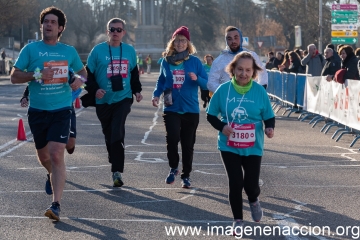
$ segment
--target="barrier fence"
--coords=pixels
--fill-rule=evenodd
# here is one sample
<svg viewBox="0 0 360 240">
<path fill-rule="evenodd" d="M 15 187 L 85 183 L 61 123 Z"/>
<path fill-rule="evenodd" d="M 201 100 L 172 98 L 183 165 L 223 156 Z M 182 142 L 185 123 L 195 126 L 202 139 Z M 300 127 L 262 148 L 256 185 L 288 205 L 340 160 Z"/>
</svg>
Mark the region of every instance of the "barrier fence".
<svg viewBox="0 0 360 240">
<path fill-rule="evenodd" d="M 340 84 L 336 82 L 327 82 L 325 77 L 311 77 L 311 75 L 289 73 L 271 70 L 267 70 L 268 74 L 268 86 L 267 91 L 273 103 L 273 109 L 277 114 L 280 110 L 284 110 L 282 114 L 288 117 L 294 112 L 300 113 L 298 119 L 301 121 L 311 118 L 309 122 L 314 127 L 321 122 L 325 122 L 320 131 L 326 134 L 333 126 L 338 128 L 331 137 L 338 142 L 344 134 L 352 134 L 354 138 L 349 147 L 352 147 L 360 137 L 360 80 L 346 80 L 344 84 Z"/>
</svg>

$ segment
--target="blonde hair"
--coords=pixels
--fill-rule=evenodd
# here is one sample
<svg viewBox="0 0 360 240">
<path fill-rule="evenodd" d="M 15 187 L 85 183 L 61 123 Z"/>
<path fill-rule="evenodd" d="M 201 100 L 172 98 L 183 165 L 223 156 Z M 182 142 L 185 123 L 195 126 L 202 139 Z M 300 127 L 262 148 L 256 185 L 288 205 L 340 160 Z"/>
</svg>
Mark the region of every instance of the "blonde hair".
<svg viewBox="0 0 360 240">
<path fill-rule="evenodd" d="M 177 38 L 173 38 L 168 41 L 165 51 L 162 54 L 163 57 L 172 56 L 175 51 L 174 44 L 174 40 Z M 187 48 L 189 52 L 190 55 L 196 53 L 196 49 L 194 45 L 188 39 L 187 41 Z"/>
<path fill-rule="evenodd" d="M 226 71 L 232 78 L 234 75 L 235 69 L 237 64 L 240 59 L 252 59 L 253 63 L 252 69 L 253 67 L 253 73 L 252 78 L 254 79 L 256 78 L 259 71 L 262 71 L 262 68 L 257 65 L 254 58 L 250 53 L 246 51 L 241 51 L 243 52 L 238 53 L 233 59 L 226 67 Z"/>
</svg>

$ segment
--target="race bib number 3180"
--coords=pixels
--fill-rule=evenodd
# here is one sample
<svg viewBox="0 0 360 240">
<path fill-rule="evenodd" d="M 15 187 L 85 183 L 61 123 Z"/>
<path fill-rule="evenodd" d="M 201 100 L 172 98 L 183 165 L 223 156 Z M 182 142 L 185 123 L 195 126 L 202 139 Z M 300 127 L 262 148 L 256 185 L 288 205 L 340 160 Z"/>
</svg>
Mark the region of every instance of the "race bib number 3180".
<svg viewBox="0 0 360 240">
<path fill-rule="evenodd" d="M 255 124 L 240 124 L 232 123 L 231 126 L 233 128 L 233 132 L 229 137 L 226 145 L 236 148 L 246 148 L 253 147 L 255 143 L 256 138 L 255 135 Z"/>
</svg>

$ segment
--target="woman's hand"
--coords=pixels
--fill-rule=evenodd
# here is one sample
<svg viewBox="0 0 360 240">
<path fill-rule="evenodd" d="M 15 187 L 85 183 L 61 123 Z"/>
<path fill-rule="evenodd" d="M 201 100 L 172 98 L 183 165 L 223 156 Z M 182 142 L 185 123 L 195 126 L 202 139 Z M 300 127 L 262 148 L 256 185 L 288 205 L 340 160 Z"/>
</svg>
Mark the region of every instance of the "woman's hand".
<svg viewBox="0 0 360 240">
<path fill-rule="evenodd" d="M 266 134 L 268 138 L 272 138 L 274 135 L 274 129 L 272 128 L 266 128 L 265 130 L 265 134 Z"/>
<path fill-rule="evenodd" d="M 158 107 L 159 101 L 159 97 L 153 97 L 152 102 L 152 103 L 154 107 Z"/>
<path fill-rule="evenodd" d="M 195 73 L 191 72 L 189 72 L 188 75 L 190 76 L 191 80 L 196 81 L 197 79 L 197 75 Z"/>
<path fill-rule="evenodd" d="M 222 130 L 222 133 L 226 136 L 228 136 L 233 133 L 233 129 L 228 125 L 225 125 Z"/>
</svg>

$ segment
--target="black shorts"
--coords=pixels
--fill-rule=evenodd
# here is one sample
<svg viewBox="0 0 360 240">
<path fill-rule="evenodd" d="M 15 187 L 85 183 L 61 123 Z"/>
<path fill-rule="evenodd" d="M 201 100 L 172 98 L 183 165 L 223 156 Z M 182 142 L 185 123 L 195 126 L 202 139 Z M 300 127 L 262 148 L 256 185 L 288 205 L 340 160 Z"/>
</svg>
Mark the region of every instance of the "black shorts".
<svg viewBox="0 0 360 240">
<path fill-rule="evenodd" d="M 28 121 L 34 140 L 36 149 L 41 149 L 45 147 L 49 141 L 57 142 L 66 144 L 68 142 L 70 131 L 70 121 L 72 112 L 71 108 L 67 110 L 62 110 L 57 112 L 41 111 L 43 112 L 31 111 L 28 112 Z"/>
<path fill-rule="evenodd" d="M 72 110 L 70 125 L 70 137 L 76 138 L 76 115 L 74 107 Z"/>
</svg>

